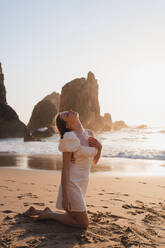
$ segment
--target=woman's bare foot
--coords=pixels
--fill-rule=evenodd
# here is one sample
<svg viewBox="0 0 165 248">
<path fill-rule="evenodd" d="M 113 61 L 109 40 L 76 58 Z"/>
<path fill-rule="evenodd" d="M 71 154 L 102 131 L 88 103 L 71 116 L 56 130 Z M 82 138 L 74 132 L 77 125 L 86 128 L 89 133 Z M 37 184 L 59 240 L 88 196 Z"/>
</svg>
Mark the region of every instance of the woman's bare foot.
<svg viewBox="0 0 165 248">
<path fill-rule="evenodd" d="M 51 219 L 52 215 L 52 210 L 51 209 L 47 207 L 47 208 L 44 209 L 44 211 L 42 211 L 36 219 L 38 220 L 42 220 Z"/>
<path fill-rule="evenodd" d="M 34 214 L 36 210 L 32 205 L 30 208 L 29 206 L 29 209 L 23 213 L 23 214 L 27 216 L 31 216 L 34 215 Z"/>
<path fill-rule="evenodd" d="M 47 211 L 51 211 L 50 208 L 47 207 L 43 210 L 39 210 L 35 208 L 32 206 L 25 212 L 24 211 L 24 215 L 28 216 L 32 216 L 39 215 L 43 212 Z"/>
</svg>

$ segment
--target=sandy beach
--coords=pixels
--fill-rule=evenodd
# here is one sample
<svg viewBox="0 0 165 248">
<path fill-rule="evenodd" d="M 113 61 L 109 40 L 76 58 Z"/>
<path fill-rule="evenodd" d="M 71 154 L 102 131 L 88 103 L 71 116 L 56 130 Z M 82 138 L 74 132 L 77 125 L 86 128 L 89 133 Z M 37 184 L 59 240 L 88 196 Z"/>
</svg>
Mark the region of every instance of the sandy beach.
<svg viewBox="0 0 165 248">
<path fill-rule="evenodd" d="M 91 173 L 90 177 L 90 181 L 86 198 L 90 222 L 88 229 L 84 230 L 65 226 L 54 221 L 37 221 L 21 214 L 31 205 L 43 209 L 46 205 L 55 210 L 55 205 L 60 178 L 60 171 L 32 170 L 22 170 L 15 168 L 0 168 L 0 247 L 8 247 L 12 248 L 19 247 L 45 247 L 49 248 L 60 247 L 132 247 L 165 247 L 165 205 L 164 194 L 165 184 L 164 177 L 113 177 L 107 174 Z"/>
</svg>

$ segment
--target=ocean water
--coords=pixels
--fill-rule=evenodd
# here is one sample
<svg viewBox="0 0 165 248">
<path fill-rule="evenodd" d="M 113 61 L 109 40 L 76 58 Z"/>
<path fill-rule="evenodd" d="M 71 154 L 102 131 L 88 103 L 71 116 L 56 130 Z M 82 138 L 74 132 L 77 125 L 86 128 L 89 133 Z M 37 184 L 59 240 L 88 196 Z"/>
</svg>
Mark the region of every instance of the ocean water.
<svg viewBox="0 0 165 248">
<path fill-rule="evenodd" d="M 165 175 L 165 127 L 158 127 L 143 129 L 137 129 L 133 127 L 129 128 L 118 130 L 120 131 L 105 132 L 95 135 L 101 142 L 103 146 L 101 161 L 103 165 L 109 165 L 109 170 L 113 173 L 117 168 L 123 164 L 122 170 L 127 171 L 131 171 L 132 165 L 136 168 L 136 174 L 139 170 L 139 166 L 143 170 L 147 167 L 150 172 L 155 173 L 159 171 L 159 175 Z M 42 142 L 24 142 L 22 138 L 4 139 L 0 139 L 0 153 L 5 153 L 19 155 L 35 156 L 42 155 L 46 155 L 47 157 L 51 157 L 55 155 L 60 155 L 60 152 L 58 150 L 58 143 L 59 137 L 55 134 L 54 136 L 47 138 L 42 139 Z M 156 165 L 156 169 L 152 170 Z"/>
</svg>

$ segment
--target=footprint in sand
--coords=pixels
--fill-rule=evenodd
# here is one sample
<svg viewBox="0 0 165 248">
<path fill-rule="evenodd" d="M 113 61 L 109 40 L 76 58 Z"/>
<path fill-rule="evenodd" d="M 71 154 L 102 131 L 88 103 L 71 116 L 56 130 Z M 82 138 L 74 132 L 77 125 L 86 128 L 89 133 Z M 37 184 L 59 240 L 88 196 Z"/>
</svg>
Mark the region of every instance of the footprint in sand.
<svg viewBox="0 0 165 248">
<path fill-rule="evenodd" d="M 32 198 L 38 198 L 38 196 L 34 194 L 34 196 L 31 192 L 29 193 L 22 194 L 16 197 L 21 200 L 21 199 L 27 197 L 25 196 Z"/>
<path fill-rule="evenodd" d="M 156 187 L 165 188 L 165 186 L 160 185 L 156 185 L 158 186 Z"/>
<path fill-rule="evenodd" d="M 145 211 L 138 210 L 134 211 L 138 214 L 143 214 L 144 212 Z"/>
<path fill-rule="evenodd" d="M 95 213 L 89 210 L 87 210 L 87 213 L 89 214 L 93 214 Z"/>
<path fill-rule="evenodd" d="M 0 185 L 0 189 L 1 188 L 9 189 L 8 188 L 7 186 Z"/>
<path fill-rule="evenodd" d="M 11 210 L 5 210 L 1 212 L 8 214 L 9 213 L 13 213 L 13 211 Z"/>
<path fill-rule="evenodd" d="M 143 202 L 139 200 L 136 200 L 137 203 L 139 203 L 143 204 Z"/>
<path fill-rule="evenodd" d="M 24 197 L 21 195 L 17 196 L 18 199 L 20 200 Z"/>
<path fill-rule="evenodd" d="M 87 207 L 95 207 L 95 206 L 91 204 L 92 205 L 87 204 Z"/>
<path fill-rule="evenodd" d="M 124 204 L 123 203 L 122 208 L 128 209 L 132 208 L 132 206 L 128 204 Z"/>
<path fill-rule="evenodd" d="M 15 182 L 17 181 L 11 180 L 5 180 L 11 182 Z"/>
<path fill-rule="evenodd" d="M 141 182 L 137 182 L 143 184 L 148 184 L 145 182 L 139 181 Z"/>
<path fill-rule="evenodd" d="M 120 199 L 114 198 L 115 199 L 110 199 L 116 201 L 125 202 L 125 201 Z"/>
<path fill-rule="evenodd" d="M 24 201 L 24 205 L 25 207 L 29 206 L 29 203 L 25 202 Z"/>
<path fill-rule="evenodd" d="M 136 213 L 131 211 L 127 211 L 127 213 L 132 215 L 136 215 Z"/>
<path fill-rule="evenodd" d="M 123 196 L 129 196 L 129 194 L 123 194 Z"/>
<path fill-rule="evenodd" d="M 44 203 L 40 203 L 36 202 L 37 203 L 32 203 L 32 204 L 40 206 L 45 206 L 45 204 Z"/>
</svg>

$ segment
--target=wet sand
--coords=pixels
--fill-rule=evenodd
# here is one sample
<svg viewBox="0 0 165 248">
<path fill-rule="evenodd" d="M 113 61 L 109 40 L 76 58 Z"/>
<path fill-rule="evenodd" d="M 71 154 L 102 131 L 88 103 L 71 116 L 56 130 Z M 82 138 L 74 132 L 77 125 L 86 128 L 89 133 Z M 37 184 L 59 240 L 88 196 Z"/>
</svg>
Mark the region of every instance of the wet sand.
<svg viewBox="0 0 165 248">
<path fill-rule="evenodd" d="M 91 172 L 107 172 L 111 176 L 160 176 L 165 175 L 165 162 L 160 160 L 144 160 L 140 159 L 118 158 L 105 158 L 101 157 L 97 165 L 92 166 Z M 5 153 L 0 153 L 0 167 L 15 167 L 19 169 L 29 169 L 52 170 L 61 170 L 62 166 L 62 161 L 61 154 L 57 154 L 53 155 L 47 154 L 48 155 L 42 154 L 39 155 L 35 154 L 27 154 Z"/>
<path fill-rule="evenodd" d="M 83 230 L 65 226 L 55 221 L 39 221 L 26 217 L 21 214 L 30 206 L 34 206 L 42 209 L 47 206 L 55 210 L 55 205 L 61 173 L 60 171 L 30 170 L 21 170 L 14 168 L 3 168 L 0 168 L 0 247 L 20 248 L 23 247 L 35 247 L 58 248 L 63 247 L 67 248 L 76 247 L 132 247 L 161 247 L 165 247 L 165 201 L 164 197 L 165 181 L 165 177 L 115 177 L 107 175 L 101 175 L 97 173 L 91 173 L 89 186 L 86 198 L 90 223 L 88 230 Z"/>
</svg>

